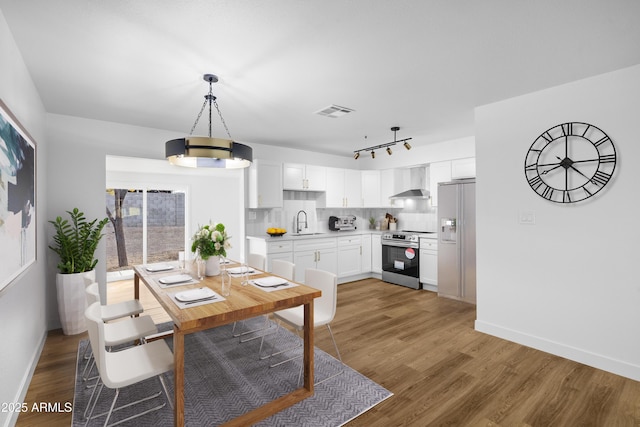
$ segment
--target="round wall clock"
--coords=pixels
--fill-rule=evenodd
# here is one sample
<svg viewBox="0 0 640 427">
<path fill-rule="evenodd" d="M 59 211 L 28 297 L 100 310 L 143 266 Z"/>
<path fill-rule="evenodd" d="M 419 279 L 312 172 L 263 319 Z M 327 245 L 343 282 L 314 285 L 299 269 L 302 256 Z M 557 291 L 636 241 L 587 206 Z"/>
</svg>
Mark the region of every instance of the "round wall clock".
<svg viewBox="0 0 640 427">
<path fill-rule="evenodd" d="M 612 177 L 616 164 L 616 151 L 612 141 L 607 134 L 594 125 L 578 122 L 569 122 L 552 127 L 536 138 L 526 154 L 524 168 L 526 178 L 531 188 L 540 196 L 550 201 L 560 203 L 572 203 L 588 199 L 604 188 Z"/>
</svg>

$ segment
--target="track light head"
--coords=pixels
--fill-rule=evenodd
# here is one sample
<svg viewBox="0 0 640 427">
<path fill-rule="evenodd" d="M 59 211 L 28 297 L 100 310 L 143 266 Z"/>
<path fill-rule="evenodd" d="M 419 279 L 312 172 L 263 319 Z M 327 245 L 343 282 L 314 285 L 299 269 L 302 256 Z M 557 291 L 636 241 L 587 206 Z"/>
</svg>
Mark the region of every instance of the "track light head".
<svg viewBox="0 0 640 427">
<path fill-rule="evenodd" d="M 371 151 L 371 155 L 372 159 L 375 159 L 375 151 Z"/>
<path fill-rule="evenodd" d="M 412 148 L 410 144 L 408 142 L 404 142 L 404 147 L 408 150 L 410 150 Z"/>
<path fill-rule="evenodd" d="M 359 152 L 355 152 L 354 157 L 355 161 L 356 160 L 360 157 L 360 153 Z"/>
<path fill-rule="evenodd" d="M 392 149 L 389 147 L 387 147 L 386 150 L 389 156 L 390 155 L 392 154 Z"/>
</svg>

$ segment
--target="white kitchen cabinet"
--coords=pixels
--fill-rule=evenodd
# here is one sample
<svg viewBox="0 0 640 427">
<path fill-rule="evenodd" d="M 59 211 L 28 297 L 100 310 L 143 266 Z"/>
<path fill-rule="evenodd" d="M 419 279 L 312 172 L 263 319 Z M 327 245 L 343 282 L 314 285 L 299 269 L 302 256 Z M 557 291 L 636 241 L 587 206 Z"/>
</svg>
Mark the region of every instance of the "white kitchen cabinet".
<svg viewBox="0 0 640 427">
<path fill-rule="evenodd" d="M 293 262 L 293 243 L 290 241 L 269 241 L 267 244 L 266 261 L 267 263 L 265 267 L 267 272 L 271 271 L 271 265 L 272 260 L 277 259 L 284 260 L 289 262 Z"/>
<path fill-rule="evenodd" d="M 437 250 L 437 239 L 426 239 L 420 238 L 420 250 L 419 279 L 420 282 L 427 285 L 432 285 L 433 290 L 437 285 L 437 269 L 438 265 Z"/>
<path fill-rule="evenodd" d="M 361 172 L 357 170 L 334 168 L 326 168 L 326 208 L 336 207 L 340 208 L 347 207 L 362 207 L 362 185 Z"/>
<path fill-rule="evenodd" d="M 372 236 L 369 234 L 365 234 L 361 236 L 362 240 L 361 247 L 361 273 L 368 273 L 372 271 Z"/>
<path fill-rule="evenodd" d="M 380 207 L 403 207 L 403 202 L 399 200 L 390 199 L 390 197 L 403 191 L 407 190 L 410 185 L 409 170 L 405 168 L 400 169 L 387 169 L 380 171 Z"/>
<path fill-rule="evenodd" d="M 371 272 L 381 274 L 382 272 L 382 255 L 381 234 L 375 234 L 371 235 Z"/>
<path fill-rule="evenodd" d="M 462 159 L 451 160 L 451 179 L 457 179 L 472 178 L 476 176 L 475 158 L 466 158 Z"/>
<path fill-rule="evenodd" d="M 328 271 L 333 273 L 337 273 L 337 247 L 335 238 L 322 238 L 318 239 L 311 239 L 297 240 L 293 242 L 293 255 L 295 267 L 296 282 L 304 283 L 305 272 L 307 268 L 314 268 Z"/>
<path fill-rule="evenodd" d="M 441 162 L 434 162 L 429 165 L 430 181 L 430 186 L 431 206 L 437 206 L 438 200 L 438 183 L 451 181 L 452 178 L 451 173 L 451 161 L 445 161 Z"/>
<path fill-rule="evenodd" d="M 252 162 L 249 171 L 249 208 L 274 208 L 283 206 L 282 163 L 270 161 L 267 160 L 257 159 Z"/>
<path fill-rule="evenodd" d="M 376 170 L 365 170 L 361 171 L 362 191 L 362 207 L 381 207 L 380 175 L 380 171 Z"/>
<path fill-rule="evenodd" d="M 338 237 L 337 241 L 338 251 L 338 274 L 337 272 L 338 278 L 346 277 L 356 275 L 362 273 L 362 239 L 360 235 L 356 235 L 352 236 L 348 236 Z"/>
<path fill-rule="evenodd" d="M 283 181 L 283 188 L 286 190 L 313 191 L 325 191 L 326 187 L 326 168 L 321 166 L 285 163 L 282 167 Z"/>
</svg>

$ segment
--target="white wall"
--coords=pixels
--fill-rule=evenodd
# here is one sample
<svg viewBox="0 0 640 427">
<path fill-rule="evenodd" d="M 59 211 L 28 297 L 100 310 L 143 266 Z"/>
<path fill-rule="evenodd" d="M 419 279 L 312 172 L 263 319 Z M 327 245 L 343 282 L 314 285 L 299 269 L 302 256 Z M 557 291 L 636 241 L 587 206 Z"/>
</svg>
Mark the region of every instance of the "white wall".
<svg viewBox="0 0 640 427">
<path fill-rule="evenodd" d="M 636 246 L 640 236 L 640 224 L 636 211 L 640 170 L 634 163 L 640 158 L 638 119 L 640 115 L 640 65 L 477 108 L 476 114 L 477 214 L 477 330 L 498 336 L 640 381 L 640 284 L 637 273 L 638 251 Z M 612 138 L 617 149 L 618 163 L 614 177 L 605 189 L 589 200 L 569 205 L 548 202 L 533 192 L 526 181 L 523 170 L 525 154 L 536 137 L 550 127 L 570 121 L 582 121 L 598 126 Z M 529 211 L 535 214 L 535 225 L 519 224 L 519 213 Z"/>
<path fill-rule="evenodd" d="M 36 227 L 37 237 L 36 262 L 0 292 L 0 335 L 5 343 L 0 350 L 0 403 L 21 402 L 26 392 L 34 368 L 46 338 L 47 326 L 46 321 L 48 308 L 46 302 L 45 264 L 47 247 L 43 237 L 47 218 L 47 184 L 46 180 L 48 143 L 45 136 L 45 112 L 44 107 L 6 23 L 4 16 L 0 10 L 0 78 L 0 97 L 37 143 L 37 186 Z M 4 426 L 13 424 L 18 415 L 0 411 L 0 425 Z"/>
<path fill-rule="evenodd" d="M 165 160 L 146 159 L 112 156 L 107 156 L 106 185 L 110 188 L 140 188 L 183 189 L 187 190 L 186 208 L 187 222 L 185 247 L 188 252 L 191 246 L 191 237 L 199 227 L 210 222 L 225 224 L 228 233 L 231 237 L 232 248 L 227 253 L 228 257 L 240 261 L 244 253 L 244 171 L 240 169 L 196 169 L 173 166 Z"/>
</svg>

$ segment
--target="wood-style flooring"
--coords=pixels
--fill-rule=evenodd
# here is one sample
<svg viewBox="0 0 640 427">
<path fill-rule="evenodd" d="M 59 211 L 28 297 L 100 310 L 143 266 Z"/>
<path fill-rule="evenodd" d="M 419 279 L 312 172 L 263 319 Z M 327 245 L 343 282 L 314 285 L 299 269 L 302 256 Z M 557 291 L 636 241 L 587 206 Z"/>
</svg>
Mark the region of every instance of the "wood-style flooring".
<svg viewBox="0 0 640 427">
<path fill-rule="evenodd" d="M 375 279 L 367 279 L 338 286 L 338 308 L 332 327 L 345 363 L 393 392 L 393 396 L 349 423 L 349 427 L 368 426 L 640 426 L 640 383 L 552 355 L 474 331 L 475 306 L 438 297 L 435 293 L 410 289 L 385 283 Z M 50 332 L 26 397 L 29 407 L 35 402 L 72 402 L 77 343 L 85 334 L 67 337 L 58 330 Z M 70 426 L 71 414 L 27 412 L 20 415 L 17 426 Z M 132 280 L 109 284 L 109 303 L 132 297 Z M 141 289 L 141 301 L 157 323 L 167 321 L 168 317 L 146 290 Z M 333 355 L 333 348 L 325 328 L 316 332 L 316 345 Z"/>
</svg>

